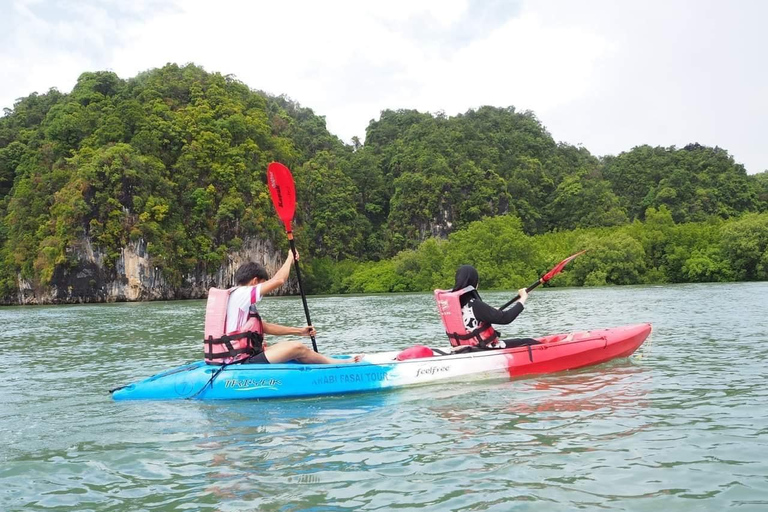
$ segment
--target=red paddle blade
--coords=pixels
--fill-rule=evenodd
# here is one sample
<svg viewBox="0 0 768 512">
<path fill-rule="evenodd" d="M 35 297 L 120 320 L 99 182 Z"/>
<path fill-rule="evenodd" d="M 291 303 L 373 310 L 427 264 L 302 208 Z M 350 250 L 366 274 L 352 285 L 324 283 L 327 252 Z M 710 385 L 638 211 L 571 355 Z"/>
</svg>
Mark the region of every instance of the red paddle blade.
<svg viewBox="0 0 768 512">
<path fill-rule="evenodd" d="M 294 217 L 296 201 L 294 180 L 290 171 L 286 166 L 278 162 L 273 162 L 269 164 L 267 172 L 267 183 L 273 203 L 279 216 L 285 225 L 286 231 L 291 232 L 291 223 Z"/>
<path fill-rule="evenodd" d="M 540 279 L 542 282 L 546 282 L 556 275 L 561 272 L 566 265 L 571 261 L 580 255 L 586 252 L 586 249 L 575 254 L 570 256 L 559 263 Z"/>
</svg>

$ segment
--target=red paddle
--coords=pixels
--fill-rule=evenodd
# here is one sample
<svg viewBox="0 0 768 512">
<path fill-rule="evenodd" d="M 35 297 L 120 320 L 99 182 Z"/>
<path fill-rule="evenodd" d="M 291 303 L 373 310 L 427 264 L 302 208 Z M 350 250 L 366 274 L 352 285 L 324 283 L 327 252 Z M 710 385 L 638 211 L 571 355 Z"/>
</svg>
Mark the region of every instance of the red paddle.
<svg viewBox="0 0 768 512">
<path fill-rule="evenodd" d="M 583 250 L 563 260 L 554 267 L 537 281 L 527 288 L 526 291 L 530 292 L 541 284 L 545 283 L 561 272 L 568 263 L 580 255 L 588 251 Z M 498 309 L 504 310 L 520 298 L 519 294 L 512 299 Z"/>
<path fill-rule="evenodd" d="M 279 217 L 284 222 L 291 250 L 295 259 L 297 255 L 291 226 L 295 211 L 296 201 L 294 180 L 290 171 L 286 166 L 278 162 L 273 162 L 268 165 L 267 176 L 267 182 L 271 197 Z M 301 277 L 299 262 L 295 260 L 295 267 L 305 315 L 308 326 L 312 324 Z M 310 336 L 314 351 L 318 352 L 315 336 Z"/>
</svg>

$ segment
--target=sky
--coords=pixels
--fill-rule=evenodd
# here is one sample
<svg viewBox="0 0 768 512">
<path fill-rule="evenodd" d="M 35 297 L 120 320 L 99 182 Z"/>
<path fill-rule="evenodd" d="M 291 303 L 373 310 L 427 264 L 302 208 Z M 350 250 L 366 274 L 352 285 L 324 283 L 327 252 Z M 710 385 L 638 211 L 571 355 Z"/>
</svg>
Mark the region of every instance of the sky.
<svg viewBox="0 0 768 512">
<path fill-rule="evenodd" d="M 385 109 L 414 109 L 452 116 L 485 105 L 533 111 L 556 140 L 585 147 L 595 155 L 617 154 L 643 144 L 681 147 L 692 142 L 724 148 L 752 174 L 768 170 L 768 31 L 764 27 L 768 14 L 767 0 L 621 0 L 385 0 L 261 1 L 201 0 L 0 0 L 0 108 L 12 108 L 15 99 L 54 88 L 69 93 L 83 71 L 112 70 L 124 79 L 170 62 L 202 65 L 207 71 L 233 75 L 253 89 L 286 96 L 326 118 L 328 129 L 348 143 L 354 135 L 364 140 L 366 126 Z"/>
</svg>

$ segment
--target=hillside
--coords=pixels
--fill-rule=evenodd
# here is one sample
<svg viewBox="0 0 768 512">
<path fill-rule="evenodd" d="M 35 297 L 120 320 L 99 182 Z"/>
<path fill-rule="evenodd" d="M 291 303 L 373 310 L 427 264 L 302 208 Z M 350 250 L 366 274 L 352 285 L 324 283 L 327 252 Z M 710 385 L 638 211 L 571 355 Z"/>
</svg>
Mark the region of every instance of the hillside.
<svg viewBox="0 0 768 512">
<path fill-rule="evenodd" d="M 555 142 L 533 113 L 487 106 L 452 117 L 405 110 L 385 111 L 368 126 L 364 143 L 345 144 L 327 130 L 324 118 L 290 100 L 256 91 L 232 77 L 206 72 L 201 67 L 168 65 L 125 80 L 110 72 L 83 73 L 69 95 L 53 90 L 21 99 L 0 120 L 0 296 L 5 303 L 125 300 L 203 296 L 209 285 L 226 285 L 236 262 L 253 257 L 273 267 L 279 264 L 284 238 L 265 189 L 265 168 L 272 159 L 286 163 L 294 172 L 299 200 L 297 237 L 302 253 L 325 262 L 377 261 L 417 247 L 429 237 L 443 238 L 483 218 L 513 214 L 527 236 L 560 230 L 626 225 L 645 218 L 646 209 L 665 207 L 676 224 L 767 211 L 768 181 L 764 175 L 750 176 L 725 150 L 692 144 L 680 149 L 640 146 L 615 156 L 597 158 L 585 148 Z"/>
</svg>

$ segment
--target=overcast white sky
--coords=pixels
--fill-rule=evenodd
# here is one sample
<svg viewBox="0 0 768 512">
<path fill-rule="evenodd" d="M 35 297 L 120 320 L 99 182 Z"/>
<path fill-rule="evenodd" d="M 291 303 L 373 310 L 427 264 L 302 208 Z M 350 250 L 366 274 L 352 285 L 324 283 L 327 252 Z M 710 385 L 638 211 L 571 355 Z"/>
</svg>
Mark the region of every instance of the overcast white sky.
<svg viewBox="0 0 768 512">
<path fill-rule="evenodd" d="M 254 89 L 285 95 L 325 116 L 329 130 L 348 142 L 354 134 L 364 139 L 366 125 L 384 109 L 409 108 L 452 115 L 487 104 L 534 111 L 556 140 L 583 145 L 595 155 L 616 154 L 641 144 L 682 146 L 692 141 L 725 148 L 752 173 L 768 170 L 768 0 L 649 0 L 514 0 L 389 0 L 378 2 L 359 0 L 262 1 L 206 0 L 0 0 L 0 107 L 12 107 L 15 99 L 54 87 L 69 93 L 81 72 L 108 69 L 125 79 L 168 62 L 194 62 L 208 70 L 234 75 Z"/>
</svg>

